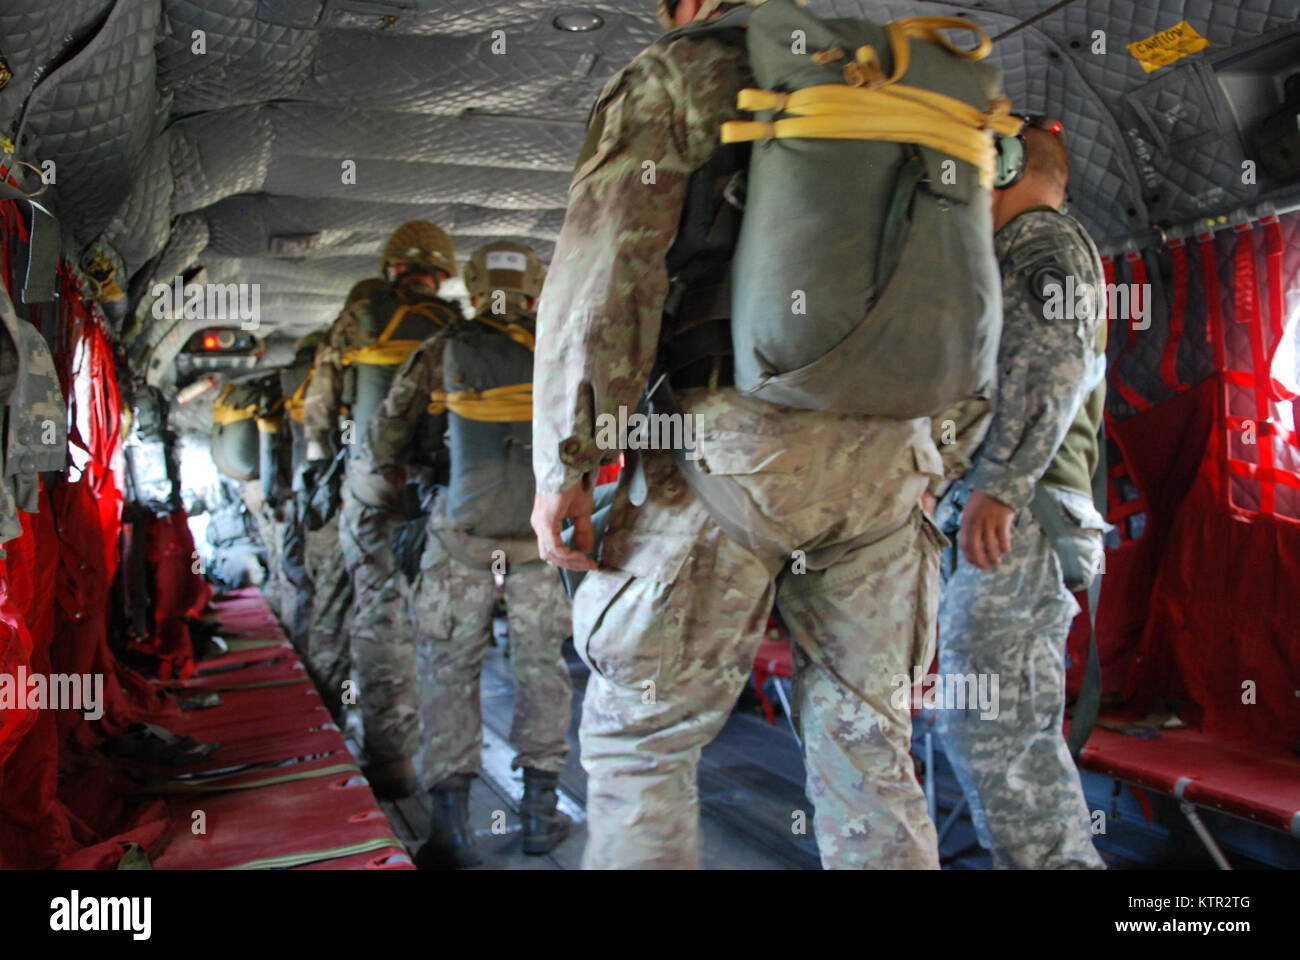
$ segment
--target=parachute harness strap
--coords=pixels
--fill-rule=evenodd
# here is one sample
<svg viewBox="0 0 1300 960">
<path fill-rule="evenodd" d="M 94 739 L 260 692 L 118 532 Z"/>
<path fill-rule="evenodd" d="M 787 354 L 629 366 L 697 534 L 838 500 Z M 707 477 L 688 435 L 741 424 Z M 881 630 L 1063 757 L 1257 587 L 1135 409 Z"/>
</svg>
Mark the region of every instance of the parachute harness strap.
<svg viewBox="0 0 1300 960">
<path fill-rule="evenodd" d="M 235 385 L 231 384 L 224 388 L 213 405 L 212 412 L 214 426 L 223 426 L 251 419 L 257 417 L 261 409 L 261 404 L 256 402 L 240 407 L 230 404 L 227 399 L 233 391 Z"/>
<path fill-rule="evenodd" d="M 744 89 L 738 94 L 737 107 L 748 112 L 769 110 L 790 115 L 774 121 L 730 121 L 722 124 L 722 143 L 781 138 L 859 139 L 920 144 L 969 163 L 979 171 L 982 188 L 992 190 L 996 163 L 991 131 L 1015 136 L 1024 122 L 1010 114 L 1010 101 L 1000 94 L 983 112 L 955 98 L 899 83 L 910 63 L 910 41 L 914 38 L 938 44 L 961 58 L 977 62 L 987 56 L 993 44 L 981 28 L 958 18 L 918 17 L 893 22 L 887 26 L 895 70 L 892 76 L 885 76 L 875 49 L 869 46 L 858 47 L 853 61 L 844 67 L 846 83 L 817 85 L 791 92 Z M 938 32 L 942 28 L 974 31 L 980 42 L 973 50 L 959 49 Z M 822 53 L 820 62 L 830 62 L 844 55 L 838 47 Z"/>
<path fill-rule="evenodd" d="M 244 407 L 237 407 L 225 405 L 214 405 L 213 412 L 213 421 L 215 425 L 222 426 L 255 418 L 260 410 L 260 404 L 252 404 Z"/>
<path fill-rule="evenodd" d="M 449 393 L 441 390 L 432 390 L 428 413 L 436 415 L 449 411 L 470 420 L 493 422 L 532 422 L 532 382 L 492 388 L 482 391 L 466 390 Z"/>
<path fill-rule="evenodd" d="M 439 328 L 446 325 L 445 319 L 434 312 L 428 304 L 403 304 L 396 309 L 382 332 L 371 342 L 361 347 L 351 349 L 344 354 L 341 363 L 345 366 L 356 363 L 385 366 L 397 366 L 403 363 L 412 352 L 422 344 L 423 340 L 396 340 L 390 339 L 408 314 L 414 313 L 433 321 Z"/>
<path fill-rule="evenodd" d="M 304 422 L 305 395 L 315 370 L 315 361 L 314 358 L 306 376 L 290 397 L 284 401 L 284 410 L 291 420 L 300 424 Z"/>
<path fill-rule="evenodd" d="M 287 402 L 282 398 L 278 398 L 268 409 L 259 412 L 256 418 L 259 432 L 270 434 L 277 433 L 282 425 L 285 413 L 288 408 Z"/>
<path fill-rule="evenodd" d="M 533 334 L 521 325 L 513 323 L 507 323 L 499 321 L 484 313 L 476 318 L 477 322 L 483 323 L 503 333 L 516 342 L 526 347 L 531 351 L 535 351 L 535 339 Z"/>
<path fill-rule="evenodd" d="M 487 389 L 483 391 L 469 390 L 450 392 L 435 390 L 430 393 L 431 401 L 427 409 L 430 414 L 437 415 L 449 411 L 470 420 L 493 422 L 532 422 L 532 382 Z M 532 351 L 536 348 L 533 334 L 521 325 L 501 322 L 484 313 L 475 319 L 499 331 Z"/>
</svg>

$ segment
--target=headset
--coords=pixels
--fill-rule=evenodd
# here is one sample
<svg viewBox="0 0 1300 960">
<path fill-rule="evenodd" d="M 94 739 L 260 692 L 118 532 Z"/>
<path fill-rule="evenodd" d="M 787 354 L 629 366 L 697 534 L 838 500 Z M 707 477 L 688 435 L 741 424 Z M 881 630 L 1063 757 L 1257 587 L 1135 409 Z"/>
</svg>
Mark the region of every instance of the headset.
<svg viewBox="0 0 1300 960">
<path fill-rule="evenodd" d="M 1012 187 L 1022 178 L 1026 167 L 1027 155 L 1027 144 L 1023 132 L 1012 136 L 995 133 L 996 166 L 994 188 L 1000 190 Z M 1059 121 L 1045 116 L 1037 115 L 1030 116 L 1018 115 L 1026 127 L 1034 127 L 1063 138 L 1063 127 Z"/>
</svg>

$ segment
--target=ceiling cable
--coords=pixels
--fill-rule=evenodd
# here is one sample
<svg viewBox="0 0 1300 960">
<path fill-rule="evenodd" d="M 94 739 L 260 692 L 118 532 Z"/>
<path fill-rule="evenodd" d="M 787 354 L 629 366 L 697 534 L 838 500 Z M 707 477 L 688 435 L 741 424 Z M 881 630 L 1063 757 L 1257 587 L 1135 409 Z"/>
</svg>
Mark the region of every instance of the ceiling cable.
<svg viewBox="0 0 1300 960">
<path fill-rule="evenodd" d="M 994 43 L 1007 37 L 1071 4 L 1075 0 L 1061 0 L 1045 10 L 1019 23 L 993 38 Z"/>
</svg>

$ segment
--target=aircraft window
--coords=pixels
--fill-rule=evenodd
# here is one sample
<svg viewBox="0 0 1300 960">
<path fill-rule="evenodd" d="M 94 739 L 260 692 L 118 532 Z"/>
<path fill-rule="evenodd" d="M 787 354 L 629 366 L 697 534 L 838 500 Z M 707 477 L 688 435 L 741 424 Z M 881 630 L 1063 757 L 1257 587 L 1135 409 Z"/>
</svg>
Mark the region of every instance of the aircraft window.
<svg viewBox="0 0 1300 960">
<path fill-rule="evenodd" d="M 1275 352 L 1269 374 L 1275 383 L 1275 395 L 1281 394 L 1293 396 L 1300 395 L 1300 343 L 1297 342 L 1300 337 L 1300 300 L 1297 300 L 1285 322 L 1283 334 Z M 1284 404 L 1282 408 L 1286 414 L 1290 416 L 1290 404 Z"/>
<path fill-rule="evenodd" d="M 90 421 L 90 414 L 93 402 L 91 394 L 91 378 L 86 337 L 80 337 L 77 342 L 74 352 L 73 363 L 73 379 L 72 388 L 75 406 L 70 405 L 69 414 L 69 434 L 75 429 L 82 438 L 93 436 Z M 91 459 L 90 454 L 74 443 L 68 443 L 70 456 L 77 480 Z"/>
</svg>

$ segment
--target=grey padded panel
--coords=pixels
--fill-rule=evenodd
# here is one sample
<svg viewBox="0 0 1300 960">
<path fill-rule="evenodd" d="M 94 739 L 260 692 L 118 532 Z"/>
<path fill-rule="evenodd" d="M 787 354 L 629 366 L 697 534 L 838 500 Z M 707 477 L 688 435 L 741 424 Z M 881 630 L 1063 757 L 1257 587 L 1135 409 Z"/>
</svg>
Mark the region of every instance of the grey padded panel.
<svg viewBox="0 0 1300 960">
<path fill-rule="evenodd" d="M 83 244 L 98 236 L 130 193 L 134 177 L 152 139 L 158 95 L 153 47 L 159 12 L 156 4 L 127 0 L 118 0 L 101 28 L 85 47 L 41 79 L 27 101 L 24 131 L 32 136 L 33 145 L 29 153 L 41 161 L 52 160 L 56 163 L 58 203 L 64 227 Z"/>
<path fill-rule="evenodd" d="M 299 329 L 337 311 L 320 306 L 322 282 L 333 292 L 372 272 L 385 235 L 404 219 L 432 218 L 453 233 L 461 260 L 485 239 L 508 237 L 533 245 L 548 258 L 562 221 L 568 177 L 593 96 L 611 75 L 658 35 L 652 0 L 599 0 L 579 5 L 605 21 L 592 33 L 565 33 L 551 25 L 561 5 L 549 0 L 117 0 L 4 0 L 0 14 L 0 46 L 16 76 L 0 94 L 7 131 L 12 137 L 29 94 L 23 160 L 57 159 L 60 179 L 47 198 L 79 246 L 102 236 L 121 251 L 131 274 L 150 263 L 151 278 L 206 265 L 213 276 L 258 278 L 277 305 L 277 321 Z M 1273 184 L 1241 184 L 1240 163 L 1246 156 L 1214 68 L 1232 53 L 1295 29 L 1300 0 L 1080 0 L 997 44 L 993 56 L 1017 109 L 1058 115 L 1067 127 L 1073 169 L 1072 208 L 1105 250 L 1115 252 L 1154 223 L 1175 224 L 1254 201 Z M 878 22 L 921 14 L 967 15 L 995 34 L 1044 9 L 1049 0 L 992 0 L 967 4 L 900 0 L 813 0 L 818 16 L 865 16 Z M 1209 40 L 1210 48 L 1148 75 L 1124 47 L 1186 19 Z M 1123 359 L 1134 385 L 1157 391 L 1162 334 L 1147 330 Z M 1189 329 L 1179 361 L 1193 376 L 1204 363 Z M 358 162 L 358 183 L 343 184 L 339 166 L 345 158 Z M 1097 30 L 1105 32 L 1106 54 L 1091 52 Z M 330 267 L 361 271 L 344 279 L 325 275 Z"/>
</svg>

